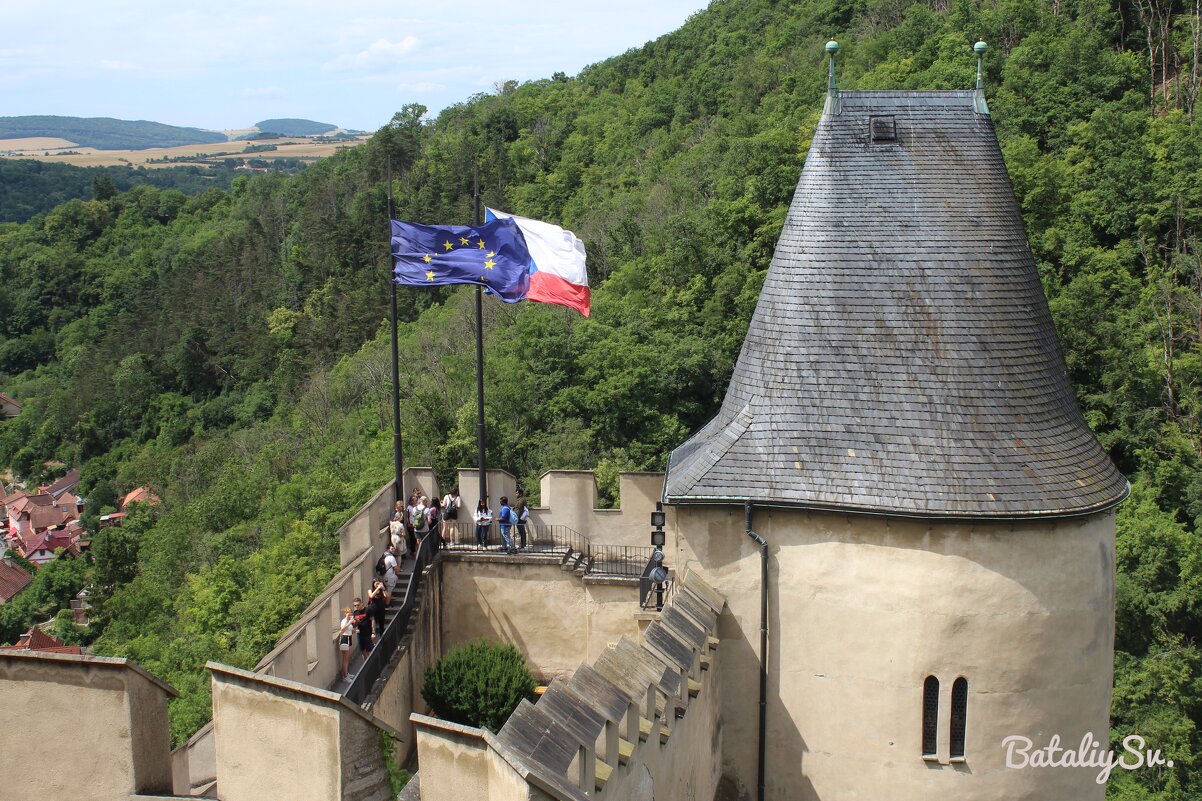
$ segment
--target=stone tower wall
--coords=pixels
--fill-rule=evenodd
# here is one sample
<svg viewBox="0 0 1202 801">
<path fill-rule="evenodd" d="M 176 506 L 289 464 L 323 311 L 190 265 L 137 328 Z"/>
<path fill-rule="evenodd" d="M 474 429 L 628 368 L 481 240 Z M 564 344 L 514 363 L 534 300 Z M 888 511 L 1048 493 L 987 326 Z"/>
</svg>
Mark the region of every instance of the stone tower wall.
<svg viewBox="0 0 1202 801">
<path fill-rule="evenodd" d="M 769 615 L 767 797 L 776 800 L 879 798 L 920 801 L 936 798 L 1101 801 L 1105 788 L 1095 783 L 1096 768 L 1007 769 L 1004 737 L 1023 734 L 1042 747 L 1055 733 L 1072 749 L 1088 731 L 1107 741 L 1114 626 L 1114 516 L 1110 513 L 1057 521 L 998 523 L 911 520 L 756 508 L 752 525 L 769 543 Z M 676 507 L 672 565 L 679 573 L 692 567 L 729 599 L 719 627 L 724 651 L 724 768 L 753 798 L 756 784 L 760 571 L 759 550 L 745 533 L 743 507 Z M 954 679 L 968 679 L 966 754 L 961 763 L 949 756 L 950 696 Z M 921 739 L 923 682 L 931 674 L 940 680 L 938 753 L 924 760 Z"/>
</svg>

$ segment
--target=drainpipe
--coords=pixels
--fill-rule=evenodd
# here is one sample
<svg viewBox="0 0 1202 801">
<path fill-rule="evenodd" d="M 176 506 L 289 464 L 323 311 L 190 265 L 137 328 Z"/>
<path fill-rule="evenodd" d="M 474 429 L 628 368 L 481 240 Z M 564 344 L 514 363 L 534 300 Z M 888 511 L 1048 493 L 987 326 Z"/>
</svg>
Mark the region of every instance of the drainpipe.
<svg viewBox="0 0 1202 801">
<path fill-rule="evenodd" d="M 768 542 L 752 528 L 752 503 L 749 499 L 745 504 L 745 532 L 759 546 L 761 561 L 761 601 L 759 714 L 758 759 L 758 801 L 764 801 L 765 797 L 766 716 L 767 708 L 767 686 L 768 608 Z"/>
</svg>

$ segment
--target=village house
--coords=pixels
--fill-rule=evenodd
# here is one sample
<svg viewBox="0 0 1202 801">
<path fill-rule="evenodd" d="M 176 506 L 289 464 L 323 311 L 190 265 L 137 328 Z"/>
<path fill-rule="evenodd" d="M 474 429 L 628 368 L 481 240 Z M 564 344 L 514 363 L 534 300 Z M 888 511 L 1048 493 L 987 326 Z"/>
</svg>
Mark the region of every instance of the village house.
<svg viewBox="0 0 1202 801">
<path fill-rule="evenodd" d="M 53 483 L 38 487 L 36 491 L 19 490 L 0 498 L 0 524 L 3 528 L 4 548 L 12 550 L 35 564 L 43 564 L 54 559 L 58 549 L 77 557 L 88 544 L 86 532 L 79 520 L 84 500 L 72 492 L 79 482 L 79 470 L 73 470 Z"/>
<path fill-rule="evenodd" d="M 45 632 L 35 626 L 31 628 L 20 637 L 13 646 L 0 646 L 0 651 L 36 651 L 54 653 L 79 655 L 83 653 L 83 649 L 79 646 L 68 646 L 64 641 Z"/>
<path fill-rule="evenodd" d="M 0 605 L 7 603 L 28 586 L 32 580 L 32 575 L 9 558 L 0 558 Z"/>
<path fill-rule="evenodd" d="M 9 396 L 5 395 L 4 393 L 0 393 L 0 419 L 7 419 L 16 417 L 20 412 L 22 407 L 19 403 Z"/>
</svg>

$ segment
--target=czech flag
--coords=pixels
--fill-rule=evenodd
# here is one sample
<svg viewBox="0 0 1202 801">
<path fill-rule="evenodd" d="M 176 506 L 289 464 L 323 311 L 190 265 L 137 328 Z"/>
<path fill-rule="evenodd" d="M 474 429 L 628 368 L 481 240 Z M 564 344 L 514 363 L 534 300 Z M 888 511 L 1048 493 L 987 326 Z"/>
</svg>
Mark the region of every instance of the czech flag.
<svg viewBox="0 0 1202 801">
<path fill-rule="evenodd" d="M 587 317 L 590 312 L 590 293 L 586 268 L 586 254 L 583 242 L 571 232 L 553 224 L 487 209 L 486 220 L 491 221 L 501 219 L 512 220 L 521 231 L 530 255 L 529 286 L 525 296 L 528 300 L 565 306 L 575 309 Z"/>
</svg>

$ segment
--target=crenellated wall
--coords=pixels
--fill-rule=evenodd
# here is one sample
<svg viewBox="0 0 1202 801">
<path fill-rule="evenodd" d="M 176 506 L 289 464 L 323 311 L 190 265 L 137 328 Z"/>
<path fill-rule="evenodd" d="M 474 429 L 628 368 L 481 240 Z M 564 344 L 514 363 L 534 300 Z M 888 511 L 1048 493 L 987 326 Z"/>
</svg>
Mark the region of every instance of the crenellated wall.
<svg viewBox="0 0 1202 801">
<path fill-rule="evenodd" d="M 74 801 L 107 801 L 143 794 L 167 793 L 172 788 L 167 702 L 177 691 L 125 659 L 29 651 L 0 651 L 0 749 L 6 764 L 0 784 L 0 796 L 7 801 L 44 801 L 48 799 L 70 799 Z M 50 760 L 33 757 L 40 752 L 52 755 Z"/>
<path fill-rule="evenodd" d="M 296 801 L 388 801 L 392 796 L 384 754 L 381 748 L 381 733 L 391 728 L 339 694 L 210 662 L 207 666 L 212 675 L 214 722 L 220 798 L 224 801 L 257 801 L 274 798 Z"/>
<path fill-rule="evenodd" d="M 467 797 L 492 801 L 527 801 L 537 799 L 640 801 L 690 801 L 714 798 L 719 781 L 722 741 L 719 654 L 716 623 L 725 601 L 694 575 L 683 580 L 660 619 L 650 624 L 640 642 L 626 636 L 604 649 L 596 659 L 553 681 L 536 703 L 522 702 L 498 734 L 415 714 L 422 801 L 458 801 Z"/>
<path fill-rule="evenodd" d="M 389 481 L 339 529 L 341 569 L 256 666 L 254 672 L 324 689 L 334 685 L 338 668 L 336 633 L 343 608 L 351 606 L 354 597 L 366 597 L 374 577 L 374 565 L 388 542 L 384 533 L 394 505 L 394 482 Z M 216 750 L 213 740 L 213 727 L 209 723 L 171 754 L 174 792 L 184 794 L 216 780 Z M 437 494 L 438 486 L 431 468 L 408 468 L 403 475 L 405 485 Z"/>
<path fill-rule="evenodd" d="M 366 707 L 386 726 L 398 731 L 400 757 L 412 753 L 417 739 L 409 716 L 425 707 L 419 691 L 424 670 L 456 644 L 478 637 L 514 642 L 528 655 L 537 674 L 546 680 L 569 673 L 574 665 L 601 657 L 615 642 L 640 636 L 637 590 L 629 580 L 587 580 L 561 568 L 558 557 L 527 555 L 517 558 L 456 554 L 443 556 L 424 576 L 412 632 Z M 276 680 L 314 689 L 317 696 L 333 685 L 337 670 L 336 632 L 342 609 L 369 590 L 376 560 L 383 550 L 395 495 L 391 481 L 363 505 L 339 530 L 340 570 L 247 677 L 232 684 L 269 686 Z M 554 470 L 541 477 L 542 506 L 531 509 L 535 523 L 568 528 L 589 538 L 593 544 L 647 546 L 649 521 L 663 478 L 657 474 L 622 474 L 620 509 L 596 509 L 596 485 L 592 473 Z M 225 755 L 238 754 L 216 736 L 219 726 L 211 722 L 170 755 L 170 785 L 178 796 L 213 790 Z M 432 498 L 441 493 L 431 469 L 413 467 L 404 473 L 405 496 L 414 486 Z M 477 475 L 473 469 L 460 471 L 465 513 L 461 519 L 470 520 Z M 489 471 L 491 492 L 512 496 L 517 482 L 504 471 Z M 237 760 L 224 759 L 225 772 L 242 770 Z M 226 723 L 226 732 L 238 730 Z"/>
</svg>

